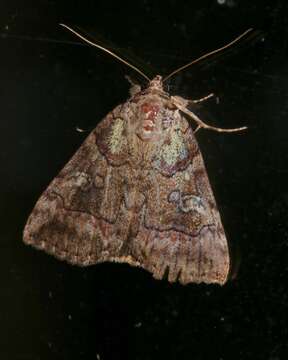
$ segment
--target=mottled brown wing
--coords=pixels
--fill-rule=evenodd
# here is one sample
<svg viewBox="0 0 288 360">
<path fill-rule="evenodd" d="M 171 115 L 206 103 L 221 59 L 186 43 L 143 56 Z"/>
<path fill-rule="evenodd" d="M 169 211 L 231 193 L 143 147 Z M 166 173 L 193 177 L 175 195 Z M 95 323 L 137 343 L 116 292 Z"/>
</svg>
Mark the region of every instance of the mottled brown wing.
<svg viewBox="0 0 288 360">
<path fill-rule="evenodd" d="M 152 272 L 155 278 L 161 279 L 166 274 L 171 282 L 178 280 L 182 283 L 196 282 L 215 283 L 222 284 L 226 282 L 229 270 L 229 253 L 226 239 L 220 217 L 213 198 L 207 176 L 203 167 L 197 171 L 196 179 L 191 166 L 187 170 L 190 174 L 191 179 L 197 187 L 197 195 L 192 191 L 183 192 L 167 185 L 167 179 L 162 180 L 160 175 L 155 177 L 155 192 L 151 192 L 147 202 L 147 206 L 143 223 L 135 239 L 135 243 L 133 257 L 137 258 L 142 267 Z M 203 165 L 200 153 L 195 161 Z M 172 200 L 170 204 L 164 203 L 167 198 Z"/>
<path fill-rule="evenodd" d="M 83 266 L 105 261 L 122 261 L 137 265 L 137 260 L 127 257 L 127 250 L 125 244 L 128 229 L 122 225 L 127 223 L 129 216 L 123 205 L 123 191 L 126 168 L 125 162 L 128 157 L 126 143 L 120 143 L 126 137 L 122 133 L 125 129 L 125 121 L 120 118 L 121 112 L 121 106 L 119 106 L 104 119 L 89 136 L 69 162 L 48 187 L 37 202 L 27 222 L 24 232 L 24 242 L 71 263 Z M 111 143 L 109 149 L 105 149 L 103 145 Z M 105 157 L 99 150 L 105 153 Z"/>
<path fill-rule="evenodd" d="M 134 242 L 132 257 L 136 258 L 142 267 L 153 273 L 155 278 L 160 279 L 164 276 L 168 276 L 168 280 L 172 282 L 177 280 L 184 284 L 191 282 L 200 283 L 199 282 L 224 284 L 227 280 L 229 269 L 229 249 L 220 217 L 208 178 L 202 156 L 192 130 L 187 124 L 186 120 L 182 117 L 180 124 L 183 132 L 171 133 L 164 143 L 168 144 L 164 152 L 161 148 L 154 160 L 155 171 L 150 173 L 150 186 L 145 205 L 145 210 L 143 214 L 143 220 Z M 171 159 L 171 154 L 175 157 Z"/>
</svg>

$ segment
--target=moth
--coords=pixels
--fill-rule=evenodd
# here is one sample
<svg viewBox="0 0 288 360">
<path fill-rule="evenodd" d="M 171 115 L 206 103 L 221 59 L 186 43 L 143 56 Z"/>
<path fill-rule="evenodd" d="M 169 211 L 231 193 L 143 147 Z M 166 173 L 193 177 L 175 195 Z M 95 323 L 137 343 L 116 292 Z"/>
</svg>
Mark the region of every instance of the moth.
<svg viewBox="0 0 288 360">
<path fill-rule="evenodd" d="M 85 266 L 109 261 L 119 262 L 141 267 L 151 272 L 156 279 L 166 278 L 171 282 L 178 281 L 183 284 L 192 283 L 213 283 L 224 284 L 227 280 L 230 266 L 229 249 L 218 209 L 211 188 L 201 153 L 194 133 L 201 128 L 224 132 L 242 131 L 246 128 L 226 129 L 217 128 L 206 124 L 194 113 L 188 109 L 189 104 L 204 101 L 212 95 L 196 100 L 186 100 L 180 97 L 169 95 L 163 88 L 163 82 L 179 71 L 202 59 L 231 45 L 247 33 L 250 29 L 221 49 L 215 50 L 174 71 L 164 79 L 158 75 L 151 79 L 138 69 L 109 50 L 91 42 L 67 25 L 61 24 L 83 40 L 111 54 L 131 67 L 145 78 L 149 83 L 142 89 L 137 85 L 132 85 L 130 98 L 110 112 L 92 132 L 72 158 L 44 192 L 36 204 L 28 220 L 24 230 L 24 242 L 75 265 Z M 189 123 L 191 119 L 198 125 L 194 131 Z"/>
</svg>

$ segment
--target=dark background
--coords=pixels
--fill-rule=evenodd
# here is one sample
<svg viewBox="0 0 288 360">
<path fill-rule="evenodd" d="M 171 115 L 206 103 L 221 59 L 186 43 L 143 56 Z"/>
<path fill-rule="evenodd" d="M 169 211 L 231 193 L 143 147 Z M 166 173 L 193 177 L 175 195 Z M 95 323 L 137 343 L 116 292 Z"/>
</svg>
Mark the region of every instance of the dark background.
<svg viewBox="0 0 288 360">
<path fill-rule="evenodd" d="M 288 305 L 287 273 L 288 251 L 287 213 L 288 201 L 287 179 L 288 141 L 288 6 L 286 0 L 258 0 L 138 1 L 15 1 L 2 0 L 0 6 L 0 129 L 1 142 L 0 195 L 1 222 L 0 253 L 0 360 L 91 359 L 219 359 L 288 359 L 287 309 Z M 251 26 L 261 32 L 256 39 L 243 41 L 226 54 L 180 73 L 169 81 L 170 92 L 189 98 L 198 98 L 214 91 L 220 100 L 208 100 L 199 113 L 206 122 L 222 127 L 249 126 L 249 130 L 241 134 L 220 134 L 202 130 L 197 135 L 233 254 L 235 271 L 232 280 L 224 286 L 191 284 L 186 286 L 154 280 L 150 274 L 140 269 L 118 264 L 105 264 L 83 269 L 70 266 L 22 244 L 22 231 L 28 216 L 41 193 L 82 143 L 84 139 L 106 113 L 127 98 L 129 86 L 123 75 L 128 74 L 138 78 L 134 72 L 99 50 L 82 45 L 79 40 L 58 26 L 59 21 L 78 26 L 94 38 L 113 43 L 121 53 L 129 50 L 163 75 L 183 64 L 230 41 Z M 76 131 L 77 126 L 88 131 L 83 133 Z"/>
</svg>

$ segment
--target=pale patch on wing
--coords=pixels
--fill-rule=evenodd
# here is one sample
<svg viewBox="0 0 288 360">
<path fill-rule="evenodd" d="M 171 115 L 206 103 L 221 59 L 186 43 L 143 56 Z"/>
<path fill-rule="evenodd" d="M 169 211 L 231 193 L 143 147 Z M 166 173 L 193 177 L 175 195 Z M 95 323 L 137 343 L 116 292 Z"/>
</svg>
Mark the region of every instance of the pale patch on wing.
<svg viewBox="0 0 288 360">
<path fill-rule="evenodd" d="M 127 142 L 125 137 L 123 135 L 124 130 L 125 126 L 124 127 L 124 122 L 121 118 L 117 118 L 114 122 L 112 127 L 110 137 L 109 135 L 108 141 L 109 147 L 112 154 L 120 152 L 123 146 L 125 146 Z"/>
<path fill-rule="evenodd" d="M 180 129 L 178 128 L 172 128 L 171 131 L 170 141 L 171 142 L 162 144 L 162 145 L 160 149 L 160 157 L 162 157 L 165 162 L 170 166 L 174 164 L 180 159 L 185 158 L 187 150 L 186 151 L 186 146 L 183 139 L 183 135 L 179 133 Z"/>
</svg>

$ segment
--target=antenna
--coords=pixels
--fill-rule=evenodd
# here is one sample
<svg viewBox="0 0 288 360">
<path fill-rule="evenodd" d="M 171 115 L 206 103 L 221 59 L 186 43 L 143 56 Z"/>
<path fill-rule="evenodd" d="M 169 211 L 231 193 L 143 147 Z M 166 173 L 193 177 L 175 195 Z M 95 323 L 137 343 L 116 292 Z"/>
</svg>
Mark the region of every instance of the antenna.
<svg viewBox="0 0 288 360">
<path fill-rule="evenodd" d="M 133 65 L 123 59 L 117 55 L 113 52 L 106 48 L 101 46 L 101 45 L 94 43 L 86 38 L 70 27 L 62 23 L 59 24 L 59 25 L 67 29 L 71 32 L 90 45 L 95 47 L 98 48 L 114 57 L 121 62 L 125 64 L 137 72 L 147 80 L 150 81 L 152 80 L 139 69 Z"/>
<path fill-rule="evenodd" d="M 196 63 L 217 53 L 231 46 L 237 42 L 246 35 L 252 31 L 253 31 L 253 28 L 250 28 L 247 30 L 239 36 L 229 43 L 217 49 L 205 54 L 194 60 L 178 68 L 166 76 L 163 80 L 163 82 L 164 82 L 177 73 Z"/>
</svg>

